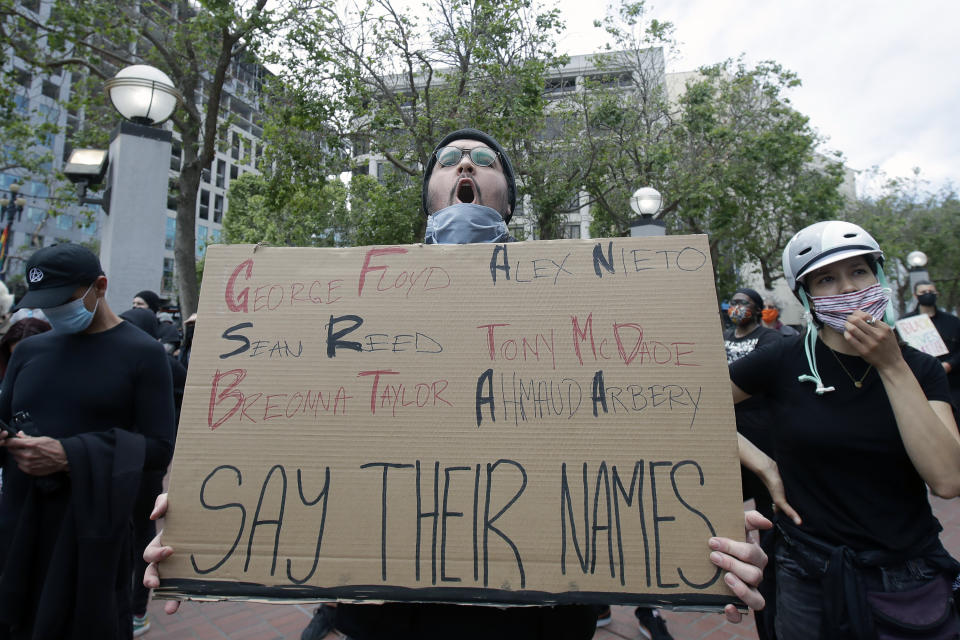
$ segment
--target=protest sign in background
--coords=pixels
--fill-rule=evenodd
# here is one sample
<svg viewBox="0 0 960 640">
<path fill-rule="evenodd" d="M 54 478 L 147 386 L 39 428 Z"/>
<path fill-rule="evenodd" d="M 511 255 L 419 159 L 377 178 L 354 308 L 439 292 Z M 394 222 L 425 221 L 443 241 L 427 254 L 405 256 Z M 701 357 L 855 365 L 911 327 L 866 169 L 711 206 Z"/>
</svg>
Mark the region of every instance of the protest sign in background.
<svg viewBox="0 0 960 640">
<path fill-rule="evenodd" d="M 268 598 L 321 598 L 526 603 L 585 602 L 719 606 L 735 600 L 708 559 L 710 535 L 743 536 L 739 472 L 731 396 L 706 238 L 701 236 L 451 246 L 423 245 L 326 249 L 213 246 L 208 250 L 194 345 L 174 461 L 165 538 L 177 551 L 163 566 L 160 594 Z"/>
<path fill-rule="evenodd" d="M 897 320 L 895 324 L 901 338 L 911 346 L 930 355 L 937 356 L 948 354 L 948 350 L 940 335 L 929 316 L 921 313 L 917 315 Z"/>
</svg>

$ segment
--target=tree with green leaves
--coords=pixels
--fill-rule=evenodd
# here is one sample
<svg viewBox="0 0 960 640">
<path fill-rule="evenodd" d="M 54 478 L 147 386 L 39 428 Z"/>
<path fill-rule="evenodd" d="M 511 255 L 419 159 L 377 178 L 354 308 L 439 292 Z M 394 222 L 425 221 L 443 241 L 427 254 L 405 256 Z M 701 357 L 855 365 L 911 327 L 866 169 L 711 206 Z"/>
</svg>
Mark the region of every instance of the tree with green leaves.
<svg viewBox="0 0 960 640">
<path fill-rule="evenodd" d="M 133 64 L 149 64 L 163 70 L 186 98 L 171 118 L 182 140 L 182 165 L 178 179 L 175 254 L 178 290 L 184 318 L 196 309 L 199 291 L 196 276 L 195 232 L 196 202 L 202 170 L 210 165 L 229 119 L 223 113 L 224 87 L 238 63 L 260 63 L 268 58 L 268 41 L 309 8 L 312 0 L 285 0 L 268 4 L 266 0 L 244 3 L 225 0 L 146 0 L 133 4 L 118 4 L 111 0 L 53 0 L 48 17 L 42 19 L 15 0 L 0 0 L 0 38 L 24 67 L 34 74 L 69 73 L 71 86 L 70 108 L 82 115 L 72 139 L 106 147 L 106 135 L 117 119 L 105 108 L 100 87 L 121 68 Z"/>
<path fill-rule="evenodd" d="M 372 230 L 382 227 L 379 221 L 389 215 L 404 230 L 413 225 L 408 241 L 422 239 L 425 221 L 419 210 L 419 191 L 422 172 L 437 141 L 450 131 L 469 126 L 487 131 L 511 152 L 520 177 L 520 198 L 528 193 L 537 199 L 536 186 L 549 183 L 550 162 L 536 165 L 542 149 L 531 142 L 542 138 L 547 124 L 543 92 L 545 73 L 565 60 L 555 52 L 555 37 L 561 29 L 557 10 L 548 10 L 531 0 L 437 0 L 423 4 L 427 11 L 405 8 L 390 0 L 369 0 L 359 6 L 329 5 L 291 31 L 290 38 L 295 45 L 281 75 L 294 94 L 314 98 L 302 101 L 303 110 L 319 113 L 324 126 L 340 131 L 342 140 L 350 139 L 353 153 L 361 159 L 382 157 L 403 197 L 379 197 L 386 194 L 363 181 L 351 192 L 358 226 Z M 383 237 L 382 229 L 369 235 L 364 231 L 357 237 Z M 405 207 L 402 211 L 386 210 L 380 207 Z M 378 196 L 366 201 L 357 198 L 365 195 Z"/>
<path fill-rule="evenodd" d="M 687 78 L 686 85 L 673 90 L 666 84 L 663 55 L 674 51 L 673 25 L 648 18 L 644 2 L 626 2 L 600 25 L 612 39 L 611 52 L 593 57 L 602 75 L 575 99 L 586 158 L 593 164 L 584 183 L 590 196 L 594 235 L 626 235 L 632 215 L 628 198 L 640 186 L 654 186 L 665 196 L 661 214 L 670 232 L 708 234 L 719 290 L 731 290 L 737 279 L 737 267 L 751 260 L 759 264 L 767 288 L 780 274 L 780 253 L 794 232 L 813 221 L 836 216 L 844 202 L 839 190 L 844 172 L 838 158 L 823 158 L 815 153 L 820 140 L 804 116 L 792 108 L 785 91 L 799 84 L 797 76 L 770 61 L 751 67 L 729 61 L 705 68 Z"/>
<path fill-rule="evenodd" d="M 927 270 L 931 281 L 936 283 L 939 291 L 938 304 L 950 310 L 956 310 L 960 304 L 960 254 L 957 250 L 957 240 L 960 236 L 960 197 L 951 185 L 931 192 L 929 183 L 925 182 L 919 169 L 915 169 L 912 178 L 894 178 L 886 180 L 877 193 L 864 196 L 849 204 L 845 213 L 845 218 L 862 226 L 876 239 L 884 251 L 886 260 L 885 271 L 897 290 L 901 313 L 905 310 L 912 297 L 906 257 L 910 252 L 920 250 L 928 256 Z"/>
</svg>

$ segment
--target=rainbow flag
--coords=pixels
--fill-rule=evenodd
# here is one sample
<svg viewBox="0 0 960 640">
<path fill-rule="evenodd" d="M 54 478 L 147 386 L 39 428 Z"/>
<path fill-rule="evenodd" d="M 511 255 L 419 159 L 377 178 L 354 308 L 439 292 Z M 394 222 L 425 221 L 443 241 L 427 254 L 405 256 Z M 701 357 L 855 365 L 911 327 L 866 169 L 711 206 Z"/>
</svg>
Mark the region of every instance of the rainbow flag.
<svg viewBox="0 0 960 640">
<path fill-rule="evenodd" d="M 7 248 L 9 237 L 9 226 L 3 228 L 2 234 L 0 234 L 0 266 L 2 266 L 5 260 L 7 253 Z"/>
</svg>

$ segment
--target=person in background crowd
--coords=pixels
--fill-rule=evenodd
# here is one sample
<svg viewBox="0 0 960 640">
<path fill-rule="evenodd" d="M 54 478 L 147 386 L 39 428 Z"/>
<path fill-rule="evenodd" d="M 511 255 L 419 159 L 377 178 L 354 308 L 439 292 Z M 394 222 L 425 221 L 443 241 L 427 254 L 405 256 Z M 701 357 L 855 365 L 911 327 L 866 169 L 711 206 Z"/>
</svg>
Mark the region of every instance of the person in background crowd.
<svg viewBox="0 0 960 640">
<path fill-rule="evenodd" d="M 494 638 L 501 640 L 588 640 L 596 633 L 597 614 L 593 607 L 585 605 L 518 607 L 505 608 L 448 604 L 391 602 L 383 604 L 340 604 L 335 607 L 321 607 L 302 636 L 311 640 L 322 638 L 334 627 L 354 640 L 466 640 Z M 426 168 L 422 193 L 422 204 L 427 220 L 425 243 L 450 244 L 512 241 L 506 227 L 516 202 L 516 189 L 513 168 L 508 155 L 492 137 L 478 130 L 464 129 L 447 135 L 436 148 Z M 758 545 L 724 538 L 712 538 L 709 542 L 712 561 L 724 570 L 725 580 L 737 596 L 754 609 L 762 607 L 763 601 L 756 589 L 766 558 Z M 173 553 L 173 549 L 163 545 L 158 535 L 144 554 L 146 560 L 156 564 Z M 769 525 L 768 521 L 754 511 L 744 516 L 751 529 Z M 152 587 L 159 585 L 158 568 L 151 563 L 144 582 Z M 167 511 L 166 495 L 161 495 L 152 517 L 159 517 Z M 740 615 L 731 604 L 725 612 L 731 620 L 739 621 Z M 175 603 L 170 604 L 168 612 L 176 611 Z"/>
<path fill-rule="evenodd" d="M 150 290 L 144 290 L 136 293 L 131 303 L 132 308 L 148 309 L 157 317 L 158 325 L 156 336 L 168 353 L 171 354 L 178 348 L 180 341 L 179 333 L 170 314 L 162 310 L 164 302 L 159 295 Z"/>
<path fill-rule="evenodd" d="M 2 338 L 0 338 L 0 381 L 4 376 L 11 356 L 15 348 L 19 342 L 31 336 L 49 331 L 51 328 L 50 324 L 44 320 L 37 318 L 27 317 L 12 324 Z"/>
<path fill-rule="evenodd" d="M 143 578 L 147 563 L 143 561 L 143 551 L 156 534 L 156 526 L 150 515 L 156 498 L 163 490 L 163 480 L 166 470 L 144 471 L 138 495 L 133 512 L 134 538 L 133 597 L 132 603 L 133 619 L 133 636 L 138 637 L 149 631 L 151 624 L 147 614 L 150 592 L 143 584 Z M 120 314 L 121 318 L 142 330 L 153 339 L 157 340 L 158 322 L 156 317 L 149 309 L 133 308 Z M 179 418 L 187 372 L 176 358 L 168 354 L 167 361 L 172 375 L 175 411 L 174 434 Z"/>
<path fill-rule="evenodd" d="M 189 362 L 191 353 L 197 315 L 196 313 L 192 313 L 184 322 L 183 331 L 183 337 L 179 351 L 177 355 L 181 363 L 185 368 L 189 368 Z"/>
<path fill-rule="evenodd" d="M 78 244 L 59 244 L 37 250 L 26 262 L 27 293 L 20 306 L 42 308 L 53 330 L 20 342 L 12 355 L 0 391 L 0 419 L 9 427 L 0 432 L 0 455 L 5 483 L 0 515 L 0 637 L 117 640 L 132 637 L 131 588 L 132 562 L 131 517 L 143 471 L 166 469 L 173 450 L 173 397 L 171 377 L 161 346 L 112 312 L 106 300 L 108 284 L 96 255 Z"/>
<path fill-rule="evenodd" d="M 0 331 L 6 331 L 13 322 L 8 322 L 14 301 L 14 297 L 9 291 L 5 284 L 0 280 Z"/>
<path fill-rule="evenodd" d="M 925 280 L 917 282 L 914 286 L 914 292 L 918 305 L 916 309 L 904 317 L 916 316 L 922 313 L 930 317 L 948 350 L 947 354 L 937 356 L 946 374 L 951 391 L 954 408 L 960 411 L 960 318 L 937 308 L 937 300 L 938 292 L 936 286 L 932 282 Z"/>
<path fill-rule="evenodd" d="M 158 294 L 150 290 L 144 290 L 136 293 L 131 303 L 132 308 L 137 308 L 148 309 L 155 314 L 159 313 L 161 309 L 162 301 Z"/>
<path fill-rule="evenodd" d="M 764 305 L 760 294 L 751 288 L 741 288 L 736 291 L 729 301 L 728 316 L 732 325 L 724 334 L 724 343 L 728 364 L 732 364 L 757 348 L 769 343 L 779 341 L 782 337 L 780 333 L 763 325 L 760 315 Z M 771 407 L 765 398 L 755 397 L 734 406 L 737 432 L 742 434 L 768 455 L 773 456 L 773 442 L 771 425 L 772 415 Z M 741 479 L 742 495 L 745 502 L 753 500 L 756 509 L 767 518 L 772 519 L 774 515 L 772 498 L 761 479 L 749 469 L 741 466 Z M 776 603 L 768 602 L 764 610 L 757 612 L 756 623 L 759 640 L 766 640 L 773 637 L 773 617 Z M 775 574 L 772 561 L 766 566 L 760 589 L 766 601 L 771 600 L 775 590 Z M 761 546 L 769 556 L 772 552 L 773 539 L 768 532 L 762 532 L 760 536 Z"/>
<path fill-rule="evenodd" d="M 756 348 L 778 338 L 777 333 L 763 326 L 761 320 L 761 314 L 763 307 L 763 302 L 761 297 L 755 290 L 745 287 L 737 290 L 731 298 L 727 314 L 733 326 L 724 333 L 724 343 L 728 364 L 734 362 Z"/>
<path fill-rule="evenodd" d="M 777 596 L 775 628 L 778 640 L 821 638 L 957 638 L 960 624 L 950 587 L 960 567 L 939 542 L 940 524 L 930 509 L 928 489 L 945 498 L 960 496 L 960 437 L 953 416 L 946 376 L 936 359 L 899 342 L 892 328 L 893 316 L 880 246 L 864 229 L 846 221 L 825 221 L 809 226 L 795 235 L 784 249 L 783 265 L 788 284 L 808 313 L 807 334 L 772 342 L 735 361 L 730 368 L 735 403 L 759 394 L 772 401 L 775 460 L 740 435 L 740 460 L 764 480 L 779 509 L 776 551 Z"/>
<path fill-rule="evenodd" d="M 768 298 L 765 302 L 762 312 L 762 322 L 764 327 L 777 331 L 783 336 L 793 336 L 798 335 L 798 331 L 792 327 L 783 323 L 780 318 L 781 308 L 780 304 L 774 298 Z"/>
</svg>

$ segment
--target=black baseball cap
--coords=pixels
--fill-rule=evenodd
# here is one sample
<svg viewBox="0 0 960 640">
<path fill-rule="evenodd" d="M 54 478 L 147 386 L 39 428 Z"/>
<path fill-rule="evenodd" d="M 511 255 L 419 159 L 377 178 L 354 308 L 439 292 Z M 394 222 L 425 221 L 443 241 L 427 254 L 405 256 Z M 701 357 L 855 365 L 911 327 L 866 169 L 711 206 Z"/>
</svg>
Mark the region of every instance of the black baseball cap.
<svg viewBox="0 0 960 640">
<path fill-rule="evenodd" d="M 40 249 L 28 259 L 25 267 L 28 291 L 18 304 L 18 308 L 49 308 L 58 306 L 67 302 L 79 286 L 92 284 L 103 272 L 98 257 L 87 248 L 77 244 L 63 243 Z"/>
<path fill-rule="evenodd" d="M 429 214 L 427 200 L 428 184 L 437 161 L 436 152 L 456 140 L 465 139 L 478 141 L 488 146 L 498 154 L 507 184 L 508 190 L 508 202 L 510 206 L 510 213 L 504 215 L 504 220 L 508 223 L 516 206 L 516 178 L 511 160 L 503 147 L 490 135 L 477 129 L 465 128 L 453 132 L 444 137 L 436 147 L 428 160 L 424 173 L 422 188 L 422 209 L 425 214 Z"/>
</svg>

